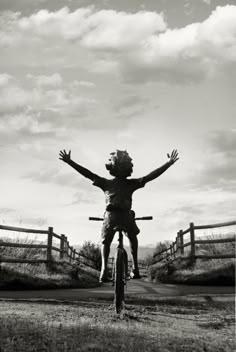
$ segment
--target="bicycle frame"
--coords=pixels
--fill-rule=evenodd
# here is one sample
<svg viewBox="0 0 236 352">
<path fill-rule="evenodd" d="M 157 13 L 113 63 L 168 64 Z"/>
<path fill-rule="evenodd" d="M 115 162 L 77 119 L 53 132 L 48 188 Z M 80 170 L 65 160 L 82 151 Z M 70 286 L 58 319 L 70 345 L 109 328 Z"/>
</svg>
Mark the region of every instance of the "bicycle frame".
<svg viewBox="0 0 236 352">
<path fill-rule="evenodd" d="M 126 281 L 128 273 L 128 256 L 123 244 L 123 236 L 125 232 L 125 229 L 117 227 L 118 228 L 114 228 L 115 232 L 118 232 L 118 241 L 119 243 L 117 247 L 116 258 L 115 263 L 113 267 L 113 285 L 115 289 L 114 292 L 114 304 L 116 309 L 116 313 L 120 314 L 122 310 L 124 307 L 124 289 L 126 285 Z"/>
<path fill-rule="evenodd" d="M 123 236 L 126 231 L 124 228 L 118 226 L 114 228 L 115 232 L 118 232 L 118 243 L 115 264 L 113 268 L 112 278 L 113 284 L 115 288 L 114 297 L 114 302 L 116 311 L 119 315 L 124 307 L 124 289 L 126 282 L 128 271 L 128 256 L 123 244 Z M 151 220 L 154 218 L 151 216 L 145 216 L 143 217 L 138 217 L 134 220 Z M 95 217 L 89 217 L 89 220 L 98 221 L 103 221 L 103 218 Z"/>
</svg>

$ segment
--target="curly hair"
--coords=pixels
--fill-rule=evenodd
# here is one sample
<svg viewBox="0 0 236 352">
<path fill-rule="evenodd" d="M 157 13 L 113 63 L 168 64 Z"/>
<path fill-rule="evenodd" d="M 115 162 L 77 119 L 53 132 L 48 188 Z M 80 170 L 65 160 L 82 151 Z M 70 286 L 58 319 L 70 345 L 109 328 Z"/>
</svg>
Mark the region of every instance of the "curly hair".
<svg viewBox="0 0 236 352">
<path fill-rule="evenodd" d="M 115 152 L 110 153 L 110 157 L 109 161 L 106 165 L 106 169 L 109 170 L 110 174 L 113 176 L 120 178 L 125 178 L 131 175 L 133 171 L 133 165 L 132 160 L 127 151 L 116 150 Z"/>
</svg>

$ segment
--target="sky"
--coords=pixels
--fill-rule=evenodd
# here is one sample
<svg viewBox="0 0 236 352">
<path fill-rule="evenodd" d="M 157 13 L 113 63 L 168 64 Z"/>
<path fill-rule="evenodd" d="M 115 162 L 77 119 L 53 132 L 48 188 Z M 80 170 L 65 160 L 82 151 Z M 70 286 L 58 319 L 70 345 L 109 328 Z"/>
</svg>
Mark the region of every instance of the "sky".
<svg viewBox="0 0 236 352">
<path fill-rule="evenodd" d="M 88 216 L 102 216 L 105 208 L 103 192 L 59 159 L 60 149 L 71 150 L 72 159 L 97 174 L 110 178 L 105 166 L 111 152 L 117 149 L 127 150 L 133 159 L 134 167 L 133 177 L 144 176 L 167 161 L 167 154 L 176 148 L 179 153 L 179 160 L 161 176 L 133 194 L 133 208 L 138 216 L 153 215 L 153 221 L 140 223 L 139 245 L 155 244 L 159 241 L 174 240 L 178 230 L 188 228 L 190 221 L 200 225 L 235 220 L 236 198 L 236 118 L 235 92 L 236 54 L 236 1 L 214 0 L 108 0 L 102 1 L 71 0 L 0 0 L 0 150 L 1 154 L 0 211 L 0 224 L 45 229 L 52 225 L 56 234 L 66 234 L 71 244 L 80 244 L 88 240 L 99 243 L 101 223 L 88 222 Z"/>
</svg>

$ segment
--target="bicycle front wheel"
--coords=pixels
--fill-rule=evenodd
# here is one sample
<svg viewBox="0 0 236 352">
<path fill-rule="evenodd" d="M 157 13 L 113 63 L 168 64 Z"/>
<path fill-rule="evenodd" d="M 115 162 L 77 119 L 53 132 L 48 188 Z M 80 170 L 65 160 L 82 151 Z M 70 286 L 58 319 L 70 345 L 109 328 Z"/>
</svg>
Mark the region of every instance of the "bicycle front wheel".
<svg viewBox="0 0 236 352">
<path fill-rule="evenodd" d="M 115 274 L 114 278 L 115 282 L 115 302 L 116 312 L 120 314 L 124 306 L 124 289 L 126 277 L 127 256 L 127 253 L 122 249 L 118 248 L 115 266 Z"/>
</svg>

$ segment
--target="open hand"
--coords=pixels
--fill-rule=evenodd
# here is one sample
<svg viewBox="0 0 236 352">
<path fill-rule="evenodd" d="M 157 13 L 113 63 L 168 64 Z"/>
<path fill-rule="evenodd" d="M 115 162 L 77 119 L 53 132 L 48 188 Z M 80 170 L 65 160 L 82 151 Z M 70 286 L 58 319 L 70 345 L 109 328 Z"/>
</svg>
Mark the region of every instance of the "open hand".
<svg viewBox="0 0 236 352">
<path fill-rule="evenodd" d="M 179 161 L 178 154 L 177 150 L 173 150 L 170 156 L 168 152 L 167 157 L 169 158 L 169 162 L 172 164 L 174 164 L 178 159 Z"/>
<path fill-rule="evenodd" d="M 70 149 L 69 153 L 66 153 L 65 149 L 62 151 L 60 151 L 59 156 L 60 156 L 59 159 L 62 160 L 67 163 L 71 160 L 71 151 Z"/>
</svg>

